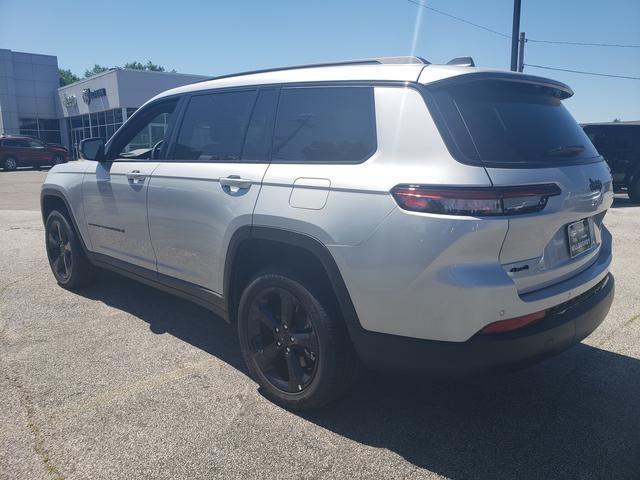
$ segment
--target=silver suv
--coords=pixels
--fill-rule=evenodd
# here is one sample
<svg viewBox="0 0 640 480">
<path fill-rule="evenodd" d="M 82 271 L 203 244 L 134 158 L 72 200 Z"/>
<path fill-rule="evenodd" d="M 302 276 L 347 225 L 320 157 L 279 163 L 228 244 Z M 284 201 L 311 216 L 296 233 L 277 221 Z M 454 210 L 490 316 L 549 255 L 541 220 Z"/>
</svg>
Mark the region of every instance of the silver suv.
<svg viewBox="0 0 640 480">
<path fill-rule="evenodd" d="M 611 172 L 561 102 L 574 92 L 561 82 L 529 75 L 476 68 L 464 60 L 437 66 L 412 56 L 287 68 L 227 76 L 170 90 L 148 101 L 107 141 L 89 138 L 81 145 L 85 161 L 53 167 L 42 188 L 42 212 L 46 227 L 46 249 L 55 278 L 62 287 L 74 289 L 90 283 L 97 268 L 110 269 L 198 303 L 236 326 L 247 367 L 268 398 L 291 409 L 312 409 L 339 397 L 352 385 L 362 367 L 443 375 L 468 375 L 518 368 L 562 351 L 585 338 L 604 320 L 613 298 L 614 281 L 609 271 L 612 238 L 602 221 L 613 200 Z"/>
</svg>

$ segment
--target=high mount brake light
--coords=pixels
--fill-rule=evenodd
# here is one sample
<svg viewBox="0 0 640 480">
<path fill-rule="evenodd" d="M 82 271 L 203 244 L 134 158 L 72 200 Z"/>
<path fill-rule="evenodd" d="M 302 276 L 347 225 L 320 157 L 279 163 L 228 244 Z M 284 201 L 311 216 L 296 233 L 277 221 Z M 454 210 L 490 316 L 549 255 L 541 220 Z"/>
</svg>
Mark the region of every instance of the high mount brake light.
<svg viewBox="0 0 640 480">
<path fill-rule="evenodd" d="M 391 190 L 392 195 L 400 207 L 406 210 L 419 212 L 449 215 L 484 216 L 515 215 L 541 211 L 546 205 L 549 197 L 560 195 L 561 189 L 555 184 L 542 184 L 508 187 L 448 187 L 417 185 L 398 185 Z"/>
</svg>

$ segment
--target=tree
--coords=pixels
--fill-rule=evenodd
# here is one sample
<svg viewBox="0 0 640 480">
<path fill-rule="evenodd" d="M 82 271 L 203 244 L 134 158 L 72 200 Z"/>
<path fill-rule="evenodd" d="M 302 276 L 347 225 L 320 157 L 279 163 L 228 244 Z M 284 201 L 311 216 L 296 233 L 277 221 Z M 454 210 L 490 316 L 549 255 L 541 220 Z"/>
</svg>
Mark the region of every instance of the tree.
<svg viewBox="0 0 640 480">
<path fill-rule="evenodd" d="M 60 86 L 64 86 L 75 82 L 81 79 L 76 75 L 69 70 L 71 69 L 59 69 L 59 84 Z"/>
<path fill-rule="evenodd" d="M 84 77 L 87 78 L 103 72 L 109 70 L 109 69 L 110 68 L 101 66 L 102 65 L 95 64 L 93 68 L 90 70 L 85 70 Z"/>
<path fill-rule="evenodd" d="M 614 118 L 613 121 L 613 123 L 621 123 L 621 119 L 619 118 Z"/>
<path fill-rule="evenodd" d="M 155 64 L 148 60 L 146 64 L 136 61 L 132 62 L 125 63 L 123 68 L 128 69 L 132 69 L 149 71 L 153 71 L 164 72 L 165 68 L 161 65 Z M 175 70 L 171 71 L 175 73 Z"/>
</svg>

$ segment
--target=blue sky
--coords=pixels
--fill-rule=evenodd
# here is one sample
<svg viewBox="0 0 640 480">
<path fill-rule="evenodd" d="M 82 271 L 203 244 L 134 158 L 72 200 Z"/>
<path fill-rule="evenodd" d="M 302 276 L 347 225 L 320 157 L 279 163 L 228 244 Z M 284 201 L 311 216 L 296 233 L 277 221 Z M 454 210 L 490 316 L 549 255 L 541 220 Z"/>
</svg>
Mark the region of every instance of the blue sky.
<svg viewBox="0 0 640 480">
<path fill-rule="evenodd" d="M 0 16 L 4 17 L 0 34 L 0 48 L 57 55 L 60 66 L 81 74 L 95 63 L 112 66 L 135 60 L 150 60 L 181 72 L 213 75 L 267 67 L 376 56 L 410 54 L 415 43 L 415 54 L 440 64 L 456 56 L 471 55 L 479 66 L 509 68 L 510 40 L 423 9 L 405 0 L 352 0 L 296 1 L 274 0 L 163 1 L 129 0 L 90 1 L 0 0 Z M 531 38 L 566 41 L 640 44 L 640 0 L 523 0 L 521 29 Z M 525 72 L 553 77 L 572 86 L 577 94 L 566 103 L 579 121 L 607 121 L 617 117 L 627 120 L 640 120 L 640 81 L 596 77 L 526 68 Z M 640 49 L 604 48 L 534 44 L 527 43 L 524 62 L 565 68 L 640 77 Z M 508 34 L 511 29 L 513 0 L 421 0 L 428 5 Z"/>
</svg>

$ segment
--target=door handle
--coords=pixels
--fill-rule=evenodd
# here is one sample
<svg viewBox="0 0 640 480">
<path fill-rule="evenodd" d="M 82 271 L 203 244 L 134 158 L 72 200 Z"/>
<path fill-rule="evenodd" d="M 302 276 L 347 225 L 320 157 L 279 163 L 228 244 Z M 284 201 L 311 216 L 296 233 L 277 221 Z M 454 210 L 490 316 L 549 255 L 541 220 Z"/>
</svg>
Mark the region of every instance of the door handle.
<svg viewBox="0 0 640 480">
<path fill-rule="evenodd" d="M 133 171 L 127 173 L 126 175 L 129 181 L 136 184 L 141 183 L 146 179 L 146 174 L 141 173 L 139 170 L 131 170 Z"/>
<path fill-rule="evenodd" d="M 220 182 L 221 186 L 226 187 L 238 189 L 249 189 L 253 182 L 250 180 L 240 178 L 238 175 L 231 175 L 227 177 L 220 178 Z"/>
</svg>

